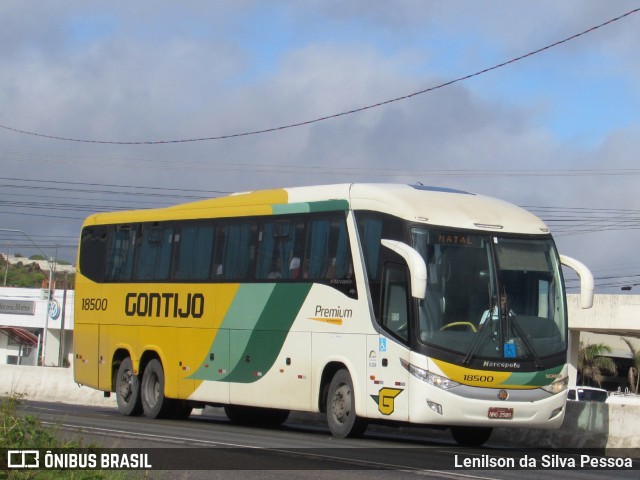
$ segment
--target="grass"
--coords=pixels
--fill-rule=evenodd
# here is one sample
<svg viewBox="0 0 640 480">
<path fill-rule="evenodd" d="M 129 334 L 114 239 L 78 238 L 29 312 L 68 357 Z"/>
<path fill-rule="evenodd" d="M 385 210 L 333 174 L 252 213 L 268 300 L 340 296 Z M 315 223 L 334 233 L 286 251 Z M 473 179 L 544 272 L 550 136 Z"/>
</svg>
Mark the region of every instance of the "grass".
<svg viewBox="0 0 640 480">
<path fill-rule="evenodd" d="M 15 480 L 34 479 L 39 480 L 58 479 L 62 478 L 76 480 L 99 480 L 103 479 L 118 480 L 148 477 L 142 472 L 129 472 L 102 470 L 48 470 L 43 468 L 39 469 L 8 469 L 7 450 L 35 450 L 39 449 L 48 450 L 83 449 L 84 454 L 100 447 L 95 445 L 83 445 L 81 439 L 61 440 L 55 427 L 45 426 L 34 416 L 19 413 L 19 407 L 24 399 L 24 395 L 13 393 L 0 398 L 0 451 L 3 455 L 0 459 L 0 479 Z M 44 464 L 42 453 L 40 459 L 40 465 Z"/>
</svg>

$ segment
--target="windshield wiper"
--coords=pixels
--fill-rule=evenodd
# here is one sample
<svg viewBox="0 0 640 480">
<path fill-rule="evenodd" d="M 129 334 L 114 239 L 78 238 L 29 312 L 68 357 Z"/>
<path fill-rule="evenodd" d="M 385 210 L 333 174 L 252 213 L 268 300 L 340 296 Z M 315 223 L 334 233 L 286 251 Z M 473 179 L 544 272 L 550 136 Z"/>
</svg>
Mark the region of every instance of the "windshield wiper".
<svg viewBox="0 0 640 480">
<path fill-rule="evenodd" d="M 509 323 L 517 337 L 521 339 L 526 352 L 533 360 L 536 368 L 542 368 L 543 364 L 537 354 L 534 347 L 523 328 L 519 324 L 515 313 L 509 311 L 505 317 L 511 321 Z M 489 309 L 489 317 L 486 321 L 486 325 L 481 330 L 479 334 L 475 336 L 462 362 L 463 365 L 468 365 L 477 354 L 481 347 L 487 339 L 493 332 L 493 320 L 492 316 L 493 307 Z M 504 319 L 504 313 L 500 311 L 500 316 Z"/>
<path fill-rule="evenodd" d="M 527 353 L 533 358 L 536 368 L 542 368 L 543 364 L 537 354 L 534 347 L 523 328 L 519 324 L 517 320 L 517 316 L 513 313 L 508 314 L 508 316 L 511 320 L 510 324 L 512 327 L 515 334 L 521 339 Z"/>
<path fill-rule="evenodd" d="M 463 366 L 469 364 L 476 355 L 481 346 L 484 345 L 485 337 L 490 336 L 493 329 L 493 316 L 492 312 L 495 307 L 490 305 L 488 312 L 488 317 L 485 321 L 485 325 L 481 328 L 480 333 L 474 336 L 474 339 L 469 348 L 462 362 Z"/>
</svg>

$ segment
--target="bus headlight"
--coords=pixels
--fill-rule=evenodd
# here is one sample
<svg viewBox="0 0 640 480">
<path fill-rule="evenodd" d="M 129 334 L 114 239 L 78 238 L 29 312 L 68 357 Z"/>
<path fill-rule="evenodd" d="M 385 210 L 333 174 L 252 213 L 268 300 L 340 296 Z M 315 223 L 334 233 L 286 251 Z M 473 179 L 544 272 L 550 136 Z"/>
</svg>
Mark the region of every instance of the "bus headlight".
<svg viewBox="0 0 640 480">
<path fill-rule="evenodd" d="M 559 379 L 548 385 L 540 387 L 544 390 L 552 394 L 557 394 L 562 392 L 566 390 L 568 386 L 568 377 L 563 377 L 565 378 Z"/>
<path fill-rule="evenodd" d="M 429 384 L 437 387 L 441 389 L 446 390 L 460 385 L 459 383 L 442 376 L 433 373 L 413 365 L 401 359 L 402 366 L 408 370 L 410 374 L 423 381 Z"/>
</svg>

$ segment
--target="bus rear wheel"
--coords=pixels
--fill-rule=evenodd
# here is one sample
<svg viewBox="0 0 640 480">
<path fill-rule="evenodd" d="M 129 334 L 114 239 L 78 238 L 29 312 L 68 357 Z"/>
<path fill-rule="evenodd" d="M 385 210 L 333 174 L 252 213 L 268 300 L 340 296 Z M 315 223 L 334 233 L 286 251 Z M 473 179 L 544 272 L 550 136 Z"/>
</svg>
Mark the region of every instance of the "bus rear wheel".
<svg viewBox="0 0 640 480">
<path fill-rule="evenodd" d="M 130 416 L 139 416 L 143 411 L 140 396 L 140 384 L 138 376 L 134 373 L 131 360 L 128 356 L 120 364 L 116 376 L 114 384 L 118 409 L 123 415 Z"/>
<path fill-rule="evenodd" d="M 470 447 L 480 447 L 489 440 L 493 429 L 489 427 L 451 427 L 451 433 L 454 440 L 460 445 Z"/>
<path fill-rule="evenodd" d="M 353 393 L 353 383 L 349 373 L 346 369 L 340 369 L 334 376 L 330 384 L 328 393 L 326 410 L 328 426 L 333 436 L 340 438 L 354 437 L 361 436 L 366 429 L 367 425 L 363 419 L 357 417 L 355 407 L 355 399 Z"/>
<path fill-rule="evenodd" d="M 164 392 L 165 381 L 163 367 L 159 360 L 153 358 L 147 365 L 143 374 L 141 386 L 141 401 L 143 410 L 146 417 L 154 419 L 157 418 L 166 418 L 172 415 L 174 408 L 174 401 L 165 397 Z"/>
</svg>

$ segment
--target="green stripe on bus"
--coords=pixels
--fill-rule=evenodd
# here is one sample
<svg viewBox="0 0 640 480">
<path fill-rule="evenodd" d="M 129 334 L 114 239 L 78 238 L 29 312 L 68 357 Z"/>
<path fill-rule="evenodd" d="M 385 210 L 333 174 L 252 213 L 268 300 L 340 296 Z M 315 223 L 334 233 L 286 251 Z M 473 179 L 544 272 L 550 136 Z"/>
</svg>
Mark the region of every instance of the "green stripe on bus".
<svg viewBox="0 0 640 480">
<path fill-rule="evenodd" d="M 311 284 L 259 284 L 241 285 L 223 321 L 219 332 L 201 365 L 191 378 L 199 380 L 221 381 L 245 383 L 255 382 L 272 367 L 294 321 L 311 288 Z M 211 360 L 210 354 L 214 354 L 214 361 Z"/>
<path fill-rule="evenodd" d="M 336 211 L 341 211 L 348 210 L 349 206 L 348 201 L 344 200 L 327 200 L 329 201 L 308 202 L 285 204 L 279 204 L 273 205 L 273 213 L 276 215 L 286 214 L 305 213 Z"/>
<path fill-rule="evenodd" d="M 501 383 L 505 386 L 514 385 L 541 386 L 548 385 L 557 379 L 563 367 L 562 365 L 538 372 L 516 372 L 510 375 L 508 379 Z"/>
<path fill-rule="evenodd" d="M 265 283 L 263 284 L 241 284 L 221 324 L 220 328 L 231 330 L 251 330 L 255 328 L 261 314 L 268 304 L 276 287 L 276 283 Z"/>
<path fill-rule="evenodd" d="M 310 212 L 340 211 L 344 211 L 349 209 L 349 204 L 347 200 L 330 200 L 326 201 L 309 202 Z"/>
<path fill-rule="evenodd" d="M 249 332 L 231 332 L 231 348 L 232 356 L 230 364 L 232 368 L 225 381 L 241 383 L 251 383 L 257 381 L 271 369 L 285 341 L 290 329 L 304 302 L 311 288 L 311 284 L 300 283 L 292 284 L 277 284 L 253 331 Z M 239 341 L 234 344 L 234 338 Z M 242 344 L 245 340 L 244 350 Z"/>
</svg>

